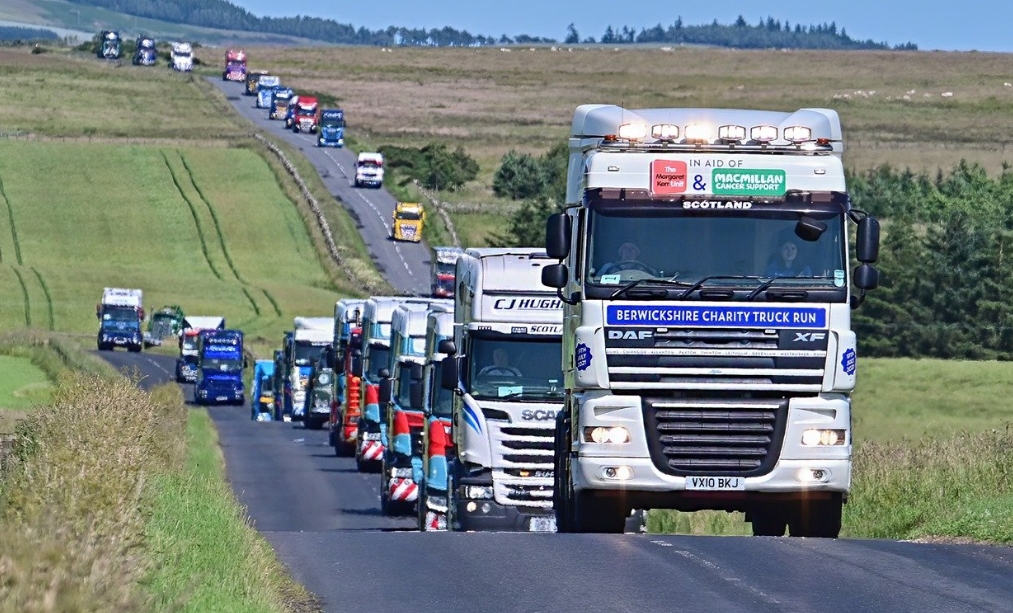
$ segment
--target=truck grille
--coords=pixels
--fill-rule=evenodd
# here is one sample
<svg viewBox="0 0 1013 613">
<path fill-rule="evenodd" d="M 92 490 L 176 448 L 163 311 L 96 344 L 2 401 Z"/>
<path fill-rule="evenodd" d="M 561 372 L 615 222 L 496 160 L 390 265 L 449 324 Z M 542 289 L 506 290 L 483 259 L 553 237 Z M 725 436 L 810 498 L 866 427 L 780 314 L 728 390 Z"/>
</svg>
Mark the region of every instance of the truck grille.
<svg viewBox="0 0 1013 613">
<path fill-rule="evenodd" d="M 493 479 L 495 498 L 498 504 L 548 509 L 552 506 L 554 424 L 541 427 L 509 425 L 503 422 L 488 420 L 492 443 L 494 460 Z"/>
<path fill-rule="evenodd" d="M 698 475 L 719 476 L 757 476 L 770 472 L 779 454 L 787 419 L 788 398 L 650 397 L 643 397 L 643 409 L 649 450 L 655 466 L 667 474 L 679 476 Z"/>
</svg>

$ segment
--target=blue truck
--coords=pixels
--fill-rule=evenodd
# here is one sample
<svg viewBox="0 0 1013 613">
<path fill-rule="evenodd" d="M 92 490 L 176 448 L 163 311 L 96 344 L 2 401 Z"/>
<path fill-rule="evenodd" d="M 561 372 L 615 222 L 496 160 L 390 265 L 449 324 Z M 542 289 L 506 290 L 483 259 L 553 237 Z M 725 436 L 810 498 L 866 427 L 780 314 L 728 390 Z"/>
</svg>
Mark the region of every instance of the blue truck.
<svg viewBox="0 0 1013 613">
<path fill-rule="evenodd" d="M 268 421 L 273 421 L 274 415 L 274 398 L 275 364 L 274 360 L 257 360 L 254 365 L 253 386 L 251 397 L 251 418 L 255 420 Z"/>
<path fill-rule="evenodd" d="M 317 147 L 336 147 L 341 148 L 344 144 L 344 130 L 345 126 L 344 111 L 340 109 L 322 109 L 320 113 L 318 124 L 319 135 L 317 142 Z"/>
<path fill-rule="evenodd" d="M 243 350 L 243 332 L 234 329 L 202 330 L 198 342 L 197 378 L 194 386 L 193 399 L 194 403 L 199 405 L 212 404 L 228 404 L 241 406 L 245 404 L 245 394 L 243 376 L 245 361 Z"/>
</svg>

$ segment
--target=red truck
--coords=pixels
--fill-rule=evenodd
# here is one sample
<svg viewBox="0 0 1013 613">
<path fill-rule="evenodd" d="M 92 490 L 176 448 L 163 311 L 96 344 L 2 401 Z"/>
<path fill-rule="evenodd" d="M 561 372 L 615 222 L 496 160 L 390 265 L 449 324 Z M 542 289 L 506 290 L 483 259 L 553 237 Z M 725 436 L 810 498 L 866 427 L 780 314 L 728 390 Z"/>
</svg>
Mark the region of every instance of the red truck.
<svg viewBox="0 0 1013 613">
<path fill-rule="evenodd" d="M 226 51 L 225 58 L 225 67 L 222 78 L 226 81 L 234 81 L 245 82 L 247 70 L 247 59 L 244 50 L 233 50 L 231 49 Z"/>
<path fill-rule="evenodd" d="M 295 113 L 292 124 L 292 131 L 297 133 L 302 132 L 316 133 L 318 129 L 318 121 L 317 112 L 319 105 L 317 98 L 309 96 L 299 96 L 296 104 Z"/>
</svg>

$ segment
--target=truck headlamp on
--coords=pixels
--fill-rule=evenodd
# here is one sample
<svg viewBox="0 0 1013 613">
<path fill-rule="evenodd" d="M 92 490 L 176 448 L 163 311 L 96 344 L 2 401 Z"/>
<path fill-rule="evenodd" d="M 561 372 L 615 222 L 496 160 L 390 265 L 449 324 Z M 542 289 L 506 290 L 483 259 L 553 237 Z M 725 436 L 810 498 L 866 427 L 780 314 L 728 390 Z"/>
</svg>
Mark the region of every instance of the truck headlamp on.
<svg viewBox="0 0 1013 613">
<path fill-rule="evenodd" d="M 584 427 L 584 436 L 585 442 L 601 443 L 606 444 L 618 444 L 627 443 L 631 440 L 629 432 L 625 427 L 619 426 L 608 427 L 606 426 L 597 426 L 593 427 Z"/>
<path fill-rule="evenodd" d="M 470 499 L 492 499 L 494 496 L 493 486 L 480 486 L 466 485 L 462 487 L 464 497 Z"/>
<path fill-rule="evenodd" d="M 790 142 L 797 144 L 811 140 L 812 131 L 811 128 L 804 126 L 789 126 L 784 129 L 784 139 Z"/>
<path fill-rule="evenodd" d="M 846 440 L 846 430 L 840 429 L 809 429 L 802 432 L 801 442 L 803 446 L 811 447 L 820 446 L 835 446 L 844 445 Z"/>
<path fill-rule="evenodd" d="M 750 128 L 750 139 L 757 142 L 764 143 L 770 142 L 776 139 L 778 131 L 776 127 L 769 125 L 761 125 Z"/>
<path fill-rule="evenodd" d="M 654 139 L 661 140 L 673 140 L 678 139 L 680 131 L 679 126 L 672 124 L 659 124 L 652 126 L 651 135 Z"/>
<path fill-rule="evenodd" d="M 630 124 L 623 124 L 618 127 L 617 135 L 620 140 L 643 140 L 648 135 L 648 129 L 645 123 L 632 123 Z"/>
<path fill-rule="evenodd" d="M 746 139 L 746 127 L 739 125 L 723 125 L 718 128 L 718 138 L 723 141 L 728 142 L 740 142 Z"/>
<path fill-rule="evenodd" d="M 705 144 L 710 142 L 711 134 L 711 129 L 709 125 L 703 124 L 691 124 L 686 126 L 685 133 L 685 139 L 687 143 Z"/>
</svg>

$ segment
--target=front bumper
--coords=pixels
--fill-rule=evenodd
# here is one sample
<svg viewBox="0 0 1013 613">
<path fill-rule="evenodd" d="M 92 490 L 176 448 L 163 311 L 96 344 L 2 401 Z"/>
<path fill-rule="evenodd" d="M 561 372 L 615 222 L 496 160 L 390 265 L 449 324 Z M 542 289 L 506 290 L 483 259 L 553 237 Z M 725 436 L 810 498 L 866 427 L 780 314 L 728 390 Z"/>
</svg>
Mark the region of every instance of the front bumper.
<svg viewBox="0 0 1013 613">
<path fill-rule="evenodd" d="M 551 509 L 533 508 L 501 505 L 492 499 L 475 500 L 459 499 L 454 502 L 455 508 L 455 531 L 510 531 L 533 532 L 555 532 L 555 520 Z"/>
</svg>

